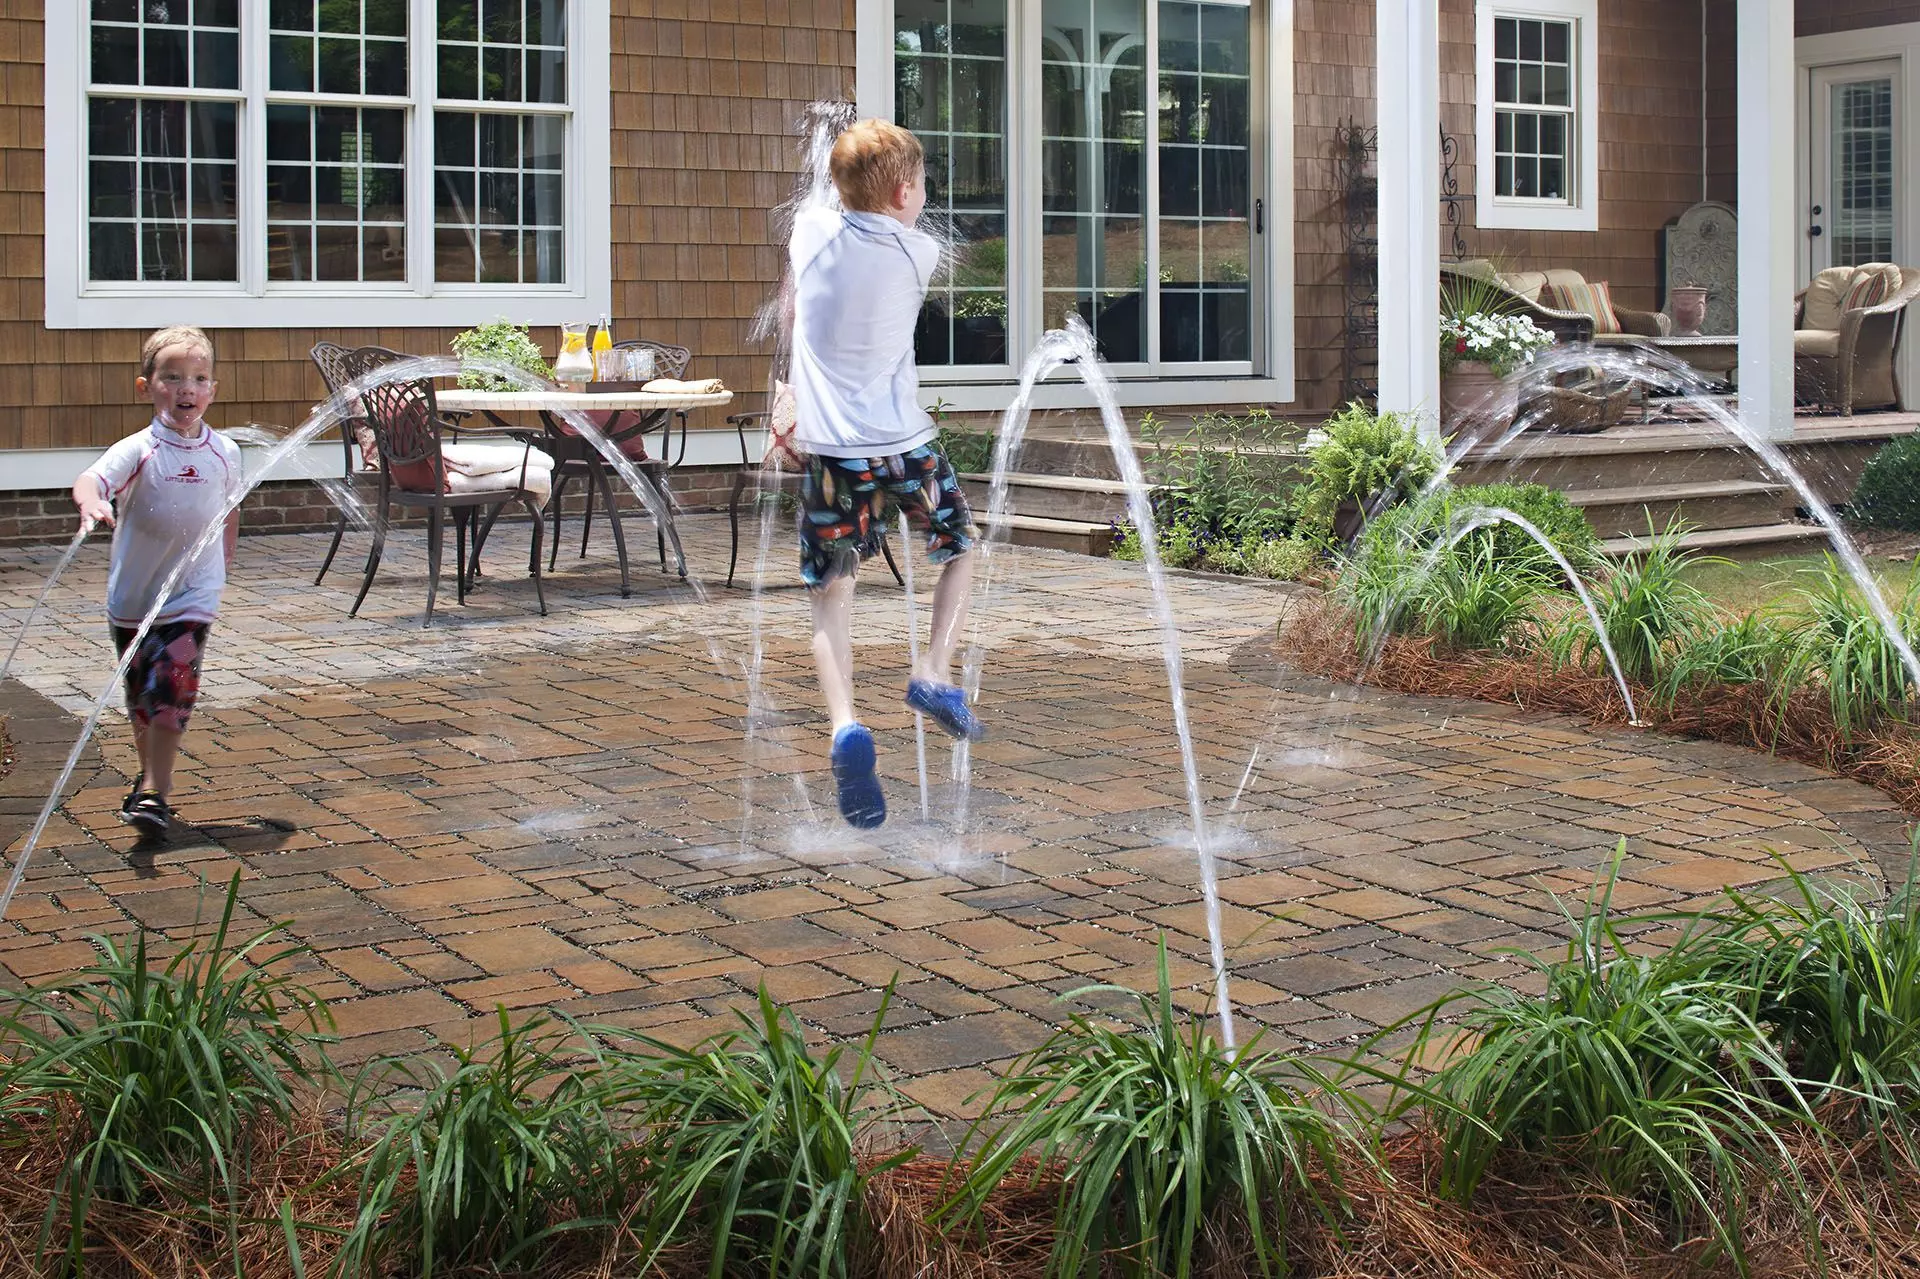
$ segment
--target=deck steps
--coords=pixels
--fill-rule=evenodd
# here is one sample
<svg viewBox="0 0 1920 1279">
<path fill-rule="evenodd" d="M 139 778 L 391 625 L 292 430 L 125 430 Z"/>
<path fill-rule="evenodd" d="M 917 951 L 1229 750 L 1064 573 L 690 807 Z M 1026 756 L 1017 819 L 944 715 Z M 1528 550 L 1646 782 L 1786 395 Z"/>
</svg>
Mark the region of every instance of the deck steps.
<svg viewBox="0 0 1920 1279">
<path fill-rule="evenodd" d="M 1054 518 L 1010 512 L 991 522 L 983 504 L 975 509 L 975 518 L 980 524 L 1004 527 L 1012 544 L 1072 551 L 1097 557 L 1110 555 L 1114 529 L 1110 522 Z"/>
<path fill-rule="evenodd" d="M 1122 480 L 1098 477 L 1059 475 L 1026 472 L 1008 472 L 1007 500 L 1009 510 L 1056 519 L 1106 523 L 1125 520 L 1130 487 Z M 991 475 L 971 472 L 958 476 L 977 514 L 987 509 Z"/>
<path fill-rule="evenodd" d="M 1662 530 L 1678 519 L 1699 530 L 1775 525 L 1792 514 L 1796 499 L 1788 485 L 1755 480 L 1718 480 L 1695 483 L 1631 485 L 1566 491 L 1569 500 L 1584 511 L 1602 539 L 1643 536 L 1651 530 Z"/>
<path fill-rule="evenodd" d="M 1681 548 L 1697 553 L 1740 559 L 1756 559 L 1805 553 L 1825 543 L 1827 535 L 1824 528 L 1810 523 L 1781 523 L 1729 528 L 1701 528 L 1685 534 L 1680 541 Z M 1647 547 L 1647 537 L 1642 535 L 1607 538 L 1600 543 L 1601 553 L 1610 558 L 1621 558 Z"/>
</svg>

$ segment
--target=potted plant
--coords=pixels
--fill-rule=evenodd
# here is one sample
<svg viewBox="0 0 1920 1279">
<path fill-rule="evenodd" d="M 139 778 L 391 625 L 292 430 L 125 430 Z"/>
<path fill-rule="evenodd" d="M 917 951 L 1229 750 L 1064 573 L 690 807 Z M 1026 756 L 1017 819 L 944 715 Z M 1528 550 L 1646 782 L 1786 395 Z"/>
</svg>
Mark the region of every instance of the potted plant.
<svg viewBox="0 0 1920 1279">
<path fill-rule="evenodd" d="M 450 344 L 453 352 L 463 360 L 479 360 L 521 369 L 550 382 L 554 374 L 527 328 L 501 318 L 464 331 L 455 337 Z M 457 383 L 462 389 L 482 391 L 510 391 L 524 389 L 498 375 L 477 369 L 468 369 L 461 372 Z"/>
<path fill-rule="evenodd" d="M 1353 401 L 1308 435 L 1309 456 L 1300 532 L 1326 534 L 1350 543 L 1367 521 L 1391 503 L 1419 492 L 1437 473 L 1442 461 L 1439 450 L 1421 438 L 1415 420 L 1395 412 L 1376 413 Z"/>
<path fill-rule="evenodd" d="M 1689 280 L 1669 287 L 1668 292 L 1669 313 L 1673 328 L 1673 336 L 1697 336 L 1705 319 L 1707 300 L 1710 290 Z"/>
<path fill-rule="evenodd" d="M 1512 423 L 1518 411 L 1519 388 L 1509 380 L 1512 374 L 1532 363 L 1536 353 L 1553 342 L 1553 335 L 1511 309 L 1511 296 L 1493 280 L 1467 278 L 1444 292 L 1440 347 L 1442 426 L 1450 431 L 1469 419 L 1500 431 Z"/>
</svg>

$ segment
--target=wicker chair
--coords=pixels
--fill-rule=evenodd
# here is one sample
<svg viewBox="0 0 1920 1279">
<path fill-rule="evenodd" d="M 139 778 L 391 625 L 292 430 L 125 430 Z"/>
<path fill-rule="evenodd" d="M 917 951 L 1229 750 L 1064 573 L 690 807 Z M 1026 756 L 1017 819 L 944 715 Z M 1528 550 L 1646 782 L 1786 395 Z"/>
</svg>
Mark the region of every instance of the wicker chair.
<svg viewBox="0 0 1920 1279">
<path fill-rule="evenodd" d="M 1622 331 L 1617 334 L 1596 334 L 1594 317 L 1580 311 L 1562 311 L 1541 302 L 1547 286 L 1584 283 L 1580 273 L 1566 269 L 1520 272 L 1496 272 L 1492 265 L 1482 261 L 1441 264 L 1443 290 L 1466 286 L 1473 282 L 1494 284 L 1510 297 L 1510 312 L 1523 315 L 1553 334 L 1560 345 L 1637 346 L 1643 338 L 1668 336 L 1672 321 L 1662 313 L 1637 311 L 1614 304 L 1613 311 Z"/>
<path fill-rule="evenodd" d="M 1796 399 L 1803 403 L 1837 409 L 1841 415 L 1850 416 L 1856 408 L 1898 408 L 1901 396 L 1896 359 L 1908 304 L 1920 293 L 1920 269 L 1873 262 L 1860 266 L 1823 269 L 1795 299 L 1795 349 Z"/>
<path fill-rule="evenodd" d="M 522 442 L 520 468 L 486 476 L 462 477 L 461 491 L 452 491 L 444 437 L 453 430 L 439 412 L 430 379 L 389 381 L 361 392 L 361 401 L 379 453 L 378 509 L 384 512 L 390 505 L 427 512 L 429 585 L 423 626 L 431 624 L 440 578 L 445 523 L 451 515 L 456 535 L 457 601 L 463 605 L 477 568 L 479 549 L 502 509 L 511 503 L 523 506 L 532 520 L 532 547 L 529 566 L 541 615 L 547 614 L 540 574 L 542 484 L 528 488 L 531 446 Z M 370 346 L 350 351 L 339 361 L 338 372 L 351 384 L 406 356 L 385 348 Z M 349 615 L 357 615 L 377 572 L 384 550 L 388 528 L 385 519 L 376 522 L 364 578 Z M 474 537 L 472 563 L 468 562 L 466 544 L 470 527 Z"/>
</svg>

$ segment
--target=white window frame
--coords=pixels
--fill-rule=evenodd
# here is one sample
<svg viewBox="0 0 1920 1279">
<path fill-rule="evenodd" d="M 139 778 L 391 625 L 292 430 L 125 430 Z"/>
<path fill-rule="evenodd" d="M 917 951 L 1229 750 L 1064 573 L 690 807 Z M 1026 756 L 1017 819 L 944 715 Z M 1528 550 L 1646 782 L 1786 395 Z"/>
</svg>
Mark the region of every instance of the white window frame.
<svg viewBox="0 0 1920 1279">
<path fill-rule="evenodd" d="M 1475 160 L 1476 226 L 1487 229 L 1593 232 L 1599 230 L 1599 153 L 1598 0 L 1476 0 L 1475 64 L 1476 140 Z M 1540 19 L 1573 23 L 1572 93 L 1574 124 L 1568 135 L 1575 152 L 1568 169 L 1569 195 L 1564 201 L 1496 196 L 1494 188 L 1495 121 L 1494 84 L 1494 24 L 1496 18 Z"/>
<path fill-rule="evenodd" d="M 1243 377 L 1206 372 L 1126 376 L 1123 365 L 1115 370 L 1118 400 L 1125 407 L 1293 402 L 1296 397 L 1294 262 L 1294 0 L 1265 0 L 1265 43 L 1252 50 L 1256 82 L 1265 79 L 1265 99 L 1249 113 L 1257 199 L 1263 200 L 1262 231 L 1255 239 L 1256 280 L 1268 290 L 1265 300 L 1256 302 L 1252 373 Z M 923 401 L 958 411 L 999 411 L 1011 404 L 1020 365 L 1044 328 L 1038 287 L 1025 297 L 1013 287 L 1014 279 L 1039 280 L 1041 205 L 1035 194 L 1040 170 L 1038 130 L 1013 127 L 1007 139 L 1008 187 L 1009 365 L 984 368 L 948 366 L 922 369 Z M 894 0 L 856 0 L 856 101 L 861 116 L 894 117 Z M 1018 118 L 1039 121 L 1039 0 L 1010 0 L 1009 106 Z M 1067 368 L 1036 388 L 1033 403 L 1037 408 L 1088 408 L 1094 401 L 1076 372 Z M 1147 145 L 1150 183 L 1157 175 L 1157 146 Z M 1157 12 L 1156 0 L 1148 0 L 1150 21 Z M 1152 83 L 1147 101 L 1158 102 Z"/>
<path fill-rule="evenodd" d="M 266 281 L 265 105 L 267 100 L 268 0 L 242 0 L 238 192 L 241 283 L 229 285 L 171 281 L 91 283 L 87 278 L 87 143 L 90 5 L 79 0 L 48 5 L 45 20 L 45 324 L 48 329 L 151 328 L 183 322 L 223 328 L 465 327 L 500 314 L 536 326 L 578 321 L 612 310 L 611 195 L 611 15 L 607 0 L 568 0 L 568 97 L 572 115 L 566 160 L 566 285 L 436 283 L 433 279 L 433 111 L 518 112 L 518 105 L 437 99 L 435 42 L 422 36 L 437 30 L 436 0 L 411 0 L 409 58 L 408 138 L 407 279 L 404 283 L 273 282 Z M 186 99 L 229 95 L 182 89 L 126 95 Z M 311 96 L 272 93 L 274 99 Z"/>
</svg>

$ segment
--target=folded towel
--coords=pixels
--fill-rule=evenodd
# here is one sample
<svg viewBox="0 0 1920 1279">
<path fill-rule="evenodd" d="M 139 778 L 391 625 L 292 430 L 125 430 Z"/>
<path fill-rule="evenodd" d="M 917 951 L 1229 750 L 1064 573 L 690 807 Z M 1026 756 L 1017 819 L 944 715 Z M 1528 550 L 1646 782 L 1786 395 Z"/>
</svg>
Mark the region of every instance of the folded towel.
<svg viewBox="0 0 1920 1279">
<path fill-rule="evenodd" d="M 551 473 L 554 461 L 548 454 L 521 444 L 475 442 L 443 443 L 442 454 L 446 469 L 451 474 L 477 477 L 519 471 L 524 467 L 530 474 L 537 470 Z"/>
<path fill-rule="evenodd" d="M 644 392 L 673 395 L 706 395 L 724 393 L 727 389 L 719 378 L 691 380 L 680 380 L 668 378 L 658 378 L 645 383 L 642 388 Z"/>
</svg>

